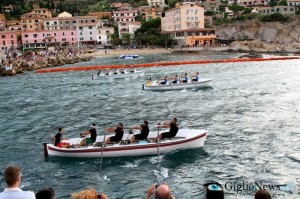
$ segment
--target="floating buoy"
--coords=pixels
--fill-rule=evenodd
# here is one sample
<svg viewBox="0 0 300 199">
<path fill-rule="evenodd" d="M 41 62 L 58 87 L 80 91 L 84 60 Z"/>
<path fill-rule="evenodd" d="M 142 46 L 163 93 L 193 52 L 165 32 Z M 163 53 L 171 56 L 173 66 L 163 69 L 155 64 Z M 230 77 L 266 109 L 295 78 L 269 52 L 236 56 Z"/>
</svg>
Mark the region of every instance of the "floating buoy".
<svg viewBox="0 0 300 199">
<path fill-rule="evenodd" d="M 135 64 L 131 64 L 130 67 L 135 68 L 155 67 L 168 66 L 174 66 L 192 64 L 201 64 L 222 63 L 228 63 L 241 62 L 262 61 L 286 60 L 298 59 L 300 58 L 296 56 L 292 56 L 288 57 L 280 57 L 260 58 L 245 58 L 229 59 L 223 60 L 225 59 L 219 60 L 199 60 L 189 61 L 169 62 L 157 62 L 151 63 Z M 89 66 L 73 67 L 59 68 L 55 68 L 41 69 L 36 71 L 36 73 L 43 73 L 58 72 L 79 71 L 95 70 L 104 69 L 118 69 L 123 68 L 127 65 L 107 65 L 103 66 Z"/>
</svg>

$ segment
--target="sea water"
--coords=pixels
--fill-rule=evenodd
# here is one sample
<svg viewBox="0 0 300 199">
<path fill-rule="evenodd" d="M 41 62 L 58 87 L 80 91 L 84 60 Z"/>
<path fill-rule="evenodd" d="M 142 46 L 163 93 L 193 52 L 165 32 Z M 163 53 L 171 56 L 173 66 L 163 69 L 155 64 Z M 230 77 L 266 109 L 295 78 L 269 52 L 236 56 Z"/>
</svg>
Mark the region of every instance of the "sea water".
<svg viewBox="0 0 300 199">
<path fill-rule="evenodd" d="M 300 132 L 299 128 L 300 114 L 300 60 L 290 60 L 286 61 L 277 61 L 212 64 L 146 68 L 144 78 L 139 78 L 102 82 L 90 78 L 98 71 L 84 71 L 40 74 L 29 72 L 13 77 L 0 77 L 0 167 L 2 171 L 9 165 L 16 164 L 22 168 L 22 189 L 37 191 L 46 187 L 54 187 L 57 198 L 70 198 L 68 194 L 92 187 L 113 199 L 136 198 L 144 198 L 148 187 L 153 183 L 164 181 L 168 183 L 175 198 L 203 198 L 205 193 L 202 185 L 212 179 L 223 184 L 227 199 L 252 199 L 258 185 L 266 185 L 273 198 L 299 198 L 299 195 L 292 195 L 293 185 L 300 181 Z M 57 131 L 58 126 L 62 126 L 66 129 L 62 136 L 68 138 L 79 137 L 80 133 L 88 129 L 91 123 L 97 123 L 98 133 L 102 135 L 104 127 L 115 127 L 119 121 L 126 126 L 142 124 L 143 120 L 148 120 L 151 128 L 159 121 L 169 120 L 177 116 L 180 128 L 210 129 L 204 148 L 173 152 L 169 154 L 154 156 L 111 158 L 104 158 L 102 163 L 97 159 L 44 158 L 42 143 L 48 142 Z M 200 78 L 214 78 L 214 88 L 194 90 L 158 92 L 142 91 L 142 85 L 149 78 L 160 78 L 166 75 L 170 76 L 181 75 L 185 73 L 191 74 L 200 71 Z M 137 60 L 117 60 L 112 57 L 95 59 L 89 62 L 75 64 L 74 67 L 85 65 L 109 65 L 164 61 L 235 58 L 238 54 L 203 55 L 199 54 L 172 54 L 168 55 L 149 55 Z M 4 189 L 6 185 L 1 171 L 1 188 Z M 286 185 L 277 189 L 276 185 Z M 100 163 L 103 169 L 100 174 Z"/>
</svg>

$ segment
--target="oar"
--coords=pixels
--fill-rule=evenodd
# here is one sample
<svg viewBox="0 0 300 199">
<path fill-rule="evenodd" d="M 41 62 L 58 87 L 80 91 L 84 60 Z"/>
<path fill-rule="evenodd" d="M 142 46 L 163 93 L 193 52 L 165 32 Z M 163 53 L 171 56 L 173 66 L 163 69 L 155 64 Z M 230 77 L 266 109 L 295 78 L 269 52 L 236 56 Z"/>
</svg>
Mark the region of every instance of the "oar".
<svg viewBox="0 0 300 199">
<path fill-rule="evenodd" d="M 102 173 L 102 166 L 103 152 L 104 145 L 106 136 L 106 132 L 104 129 L 104 135 L 102 145 L 101 153 L 101 157 L 100 161 L 101 159 L 100 164 L 100 174 L 102 178 L 106 179 L 106 178 Z"/>
<path fill-rule="evenodd" d="M 160 165 L 159 152 L 159 141 L 160 143 L 159 134 L 160 126 L 158 126 L 157 140 L 157 147 L 158 161 L 158 168 Z"/>
</svg>

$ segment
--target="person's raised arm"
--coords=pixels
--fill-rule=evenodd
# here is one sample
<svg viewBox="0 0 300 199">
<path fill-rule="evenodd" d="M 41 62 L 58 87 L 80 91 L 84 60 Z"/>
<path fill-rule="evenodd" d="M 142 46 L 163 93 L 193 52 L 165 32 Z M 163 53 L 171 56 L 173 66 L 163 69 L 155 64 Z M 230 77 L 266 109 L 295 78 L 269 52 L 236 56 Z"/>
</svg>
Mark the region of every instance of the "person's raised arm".
<svg viewBox="0 0 300 199">
<path fill-rule="evenodd" d="M 115 129 L 117 128 L 113 127 L 107 127 L 109 128 L 105 128 L 105 132 L 115 132 Z"/>
<path fill-rule="evenodd" d="M 142 130 L 142 127 L 140 126 L 133 126 L 135 127 L 130 127 L 130 130 L 137 129 L 138 130 Z"/>
<path fill-rule="evenodd" d="M 152 195 L 154 195 L 155 190 L 154 189 L 154 188 L 156 184 L 153 184 L 148 188 L 147 193 L 145 199 L 150 199 Z"/>
</svg>

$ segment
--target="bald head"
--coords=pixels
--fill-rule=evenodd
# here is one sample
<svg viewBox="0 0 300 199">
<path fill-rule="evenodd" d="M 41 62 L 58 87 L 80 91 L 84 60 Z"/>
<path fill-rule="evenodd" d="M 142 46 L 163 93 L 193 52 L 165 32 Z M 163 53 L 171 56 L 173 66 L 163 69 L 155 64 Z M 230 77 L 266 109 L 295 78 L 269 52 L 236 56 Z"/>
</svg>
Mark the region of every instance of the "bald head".
<svg viewBox="0 0 300 199">
<path fill-rule="evenodd" d="M 155 199 L 171 199 L 171 192 L 168 186 L 169 185 L 163 184 L 162 184 L 158 186 L 155 192 Z"/>
<path fill-rule="evenodd" d="M 258 190 L 255 194 L 255 199 L 271 199 L 271 196 L 269 192 L 265 190 Z"/>
</svg>

